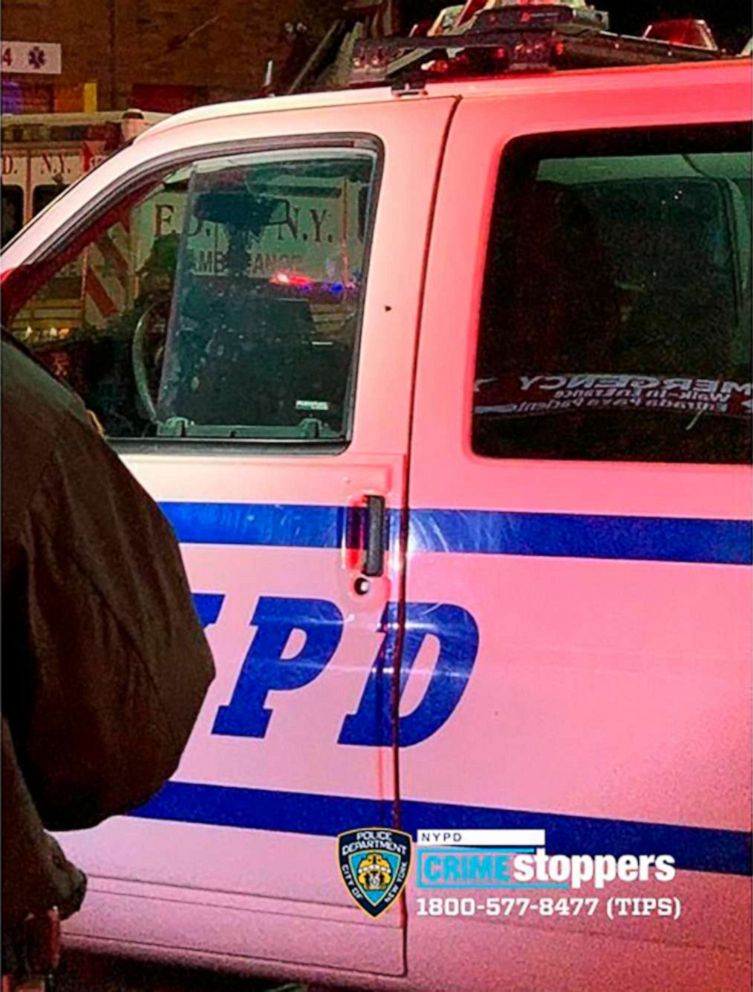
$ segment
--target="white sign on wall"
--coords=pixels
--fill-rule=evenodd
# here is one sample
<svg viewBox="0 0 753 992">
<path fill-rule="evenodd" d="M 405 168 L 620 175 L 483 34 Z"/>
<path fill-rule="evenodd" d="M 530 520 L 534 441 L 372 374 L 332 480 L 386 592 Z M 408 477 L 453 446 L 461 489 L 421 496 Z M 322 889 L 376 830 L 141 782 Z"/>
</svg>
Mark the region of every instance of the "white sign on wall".
<svg viewBox="0 0 753 992">
<path fill-rule="evenodd" d="M 2 73 L 37 74 L 60 74 L 62 66 L 62 49 L 60 43 L 9 41 L 0 41 L 0 66 Z"/>
</svg>

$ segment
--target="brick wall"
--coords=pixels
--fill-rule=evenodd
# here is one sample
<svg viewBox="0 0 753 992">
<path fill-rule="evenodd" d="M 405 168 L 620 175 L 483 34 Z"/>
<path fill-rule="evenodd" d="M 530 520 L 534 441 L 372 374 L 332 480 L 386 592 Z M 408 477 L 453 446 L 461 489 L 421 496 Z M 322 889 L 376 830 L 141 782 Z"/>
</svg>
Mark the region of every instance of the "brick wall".
<svg viewBox="0 0 753 992">
<path fill-rule="evenodd" d="M 100 109 L 123 108 L 130 104 L 134 88 L 194 87 L 212 101 L 240 98 L 259 93 L 267 60 L 274 59 L 279 72 L 291 49 L 282 32 L 285 21 L 302 21 L 309 26 L 311 41 L 317 41 L 337 16 L 343 0 L 320 0 L 315 4 L 300 0 L 89 0 L 4 0 L 2 35 L 5 40 L 61 42 L 63 71 L 53 82 L 70 87 L 92 80 L 97 81 Z"/>
</svg>

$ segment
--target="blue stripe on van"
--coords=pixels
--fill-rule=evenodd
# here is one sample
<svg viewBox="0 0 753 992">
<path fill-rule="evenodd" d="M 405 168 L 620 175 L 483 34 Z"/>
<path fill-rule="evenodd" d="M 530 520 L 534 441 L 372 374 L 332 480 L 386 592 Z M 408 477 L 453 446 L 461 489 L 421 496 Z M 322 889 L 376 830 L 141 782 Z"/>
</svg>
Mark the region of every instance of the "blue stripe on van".
<svg viewBox="0 0 753 992">
<path fill-rule="evenodd" d="M 410 548 L 413 552 L 437 552 L 678 562 L 737 565 L 753 564 L 753 525 L 749 521 L 679 518 L 510 512 L 498 511 L 420 509 L 409 512 Z M 333 549 L 355 544 L 362 511 L 355 508 L 315 505 L 167 502 L 161 504 L 181 543 Z M 396 533 L 399 517 L 395 510 L 390 515 L 390 532 Z"/>
<path fill-rule="evenodd" d="M 410 514 L 410 547 L 420 551 L 447 551 L 459 553 L 657 561 L 748 565 L 753 562 L 753 525 L 749 521 L 628 516 L 588 515 L 514 512 L 442 510 L 417 510 Z"/>
<path fill-rule="evenodd" d="M 447 828 L 482 829 L 546 829 L 546 852 L 566 854 L 672 854 L 681 869 L 747 876 L 751 875 L 751 834 L 741 831 L 490 808 L 400 799 L 401 827 L 415 836 L 417 829 Z M 152 800 L 131 814 L 135 817 L 249 829 L 333 837 L 342 832 L 362 826 L 392 825 L 392 803 L 376 799 L 323 795 L 170 781 Z"/>
<path fill-rule="evenodd" d="M 335 549 L 341 548 L 346 528 L 347 512 L 345 507 L 309 505 L 278 504 L 164 502 L 159 505 L 172 525 L 180 543 Z"/>
</svg>

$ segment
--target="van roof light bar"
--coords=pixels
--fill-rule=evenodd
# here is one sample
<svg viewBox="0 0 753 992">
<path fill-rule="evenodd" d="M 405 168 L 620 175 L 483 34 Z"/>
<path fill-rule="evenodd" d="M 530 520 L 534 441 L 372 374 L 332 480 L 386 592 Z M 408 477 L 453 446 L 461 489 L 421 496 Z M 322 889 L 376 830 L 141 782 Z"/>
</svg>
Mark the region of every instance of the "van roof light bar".
<svg viewBox="0 0 753 992">
<path fill-rule="evenodd" d="M 717 59 L 724 56 L 715 47 L 692 45 L 646 36 L 642 38 L 613 34 L 608 31 L 608 15 L 579 0 L 556 3 L 544 3 L 534 0 L 523 3 L 510 0 L 490 0 L 463 26 L 454 18 L 451 33 L 376 39 L 358 42 L 353 51 L 350 85 L 354 87 L 391 83 L 402 90 L 408 82 L 414 89 L 431 80 L 499 75 L 505 72 L 640 65 Z"/>
</svg>

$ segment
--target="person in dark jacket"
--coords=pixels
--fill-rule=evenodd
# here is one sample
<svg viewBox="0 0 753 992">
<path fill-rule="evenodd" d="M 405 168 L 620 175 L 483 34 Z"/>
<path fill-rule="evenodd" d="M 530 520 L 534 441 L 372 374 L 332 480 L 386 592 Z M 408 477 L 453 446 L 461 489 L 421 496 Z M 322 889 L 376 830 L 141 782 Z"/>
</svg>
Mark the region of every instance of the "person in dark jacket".
<svg viewBox="0 0 753 992">
<path fill-rule="evenodd" d="M 161 512 L 93 426 L 80 400 L 3 334 L 2 349 L 2 910 L 3 972 L 20 967 L 26 918 L 56 907 L 63 918 L 80 907 L 85 881 L 45 830 L 82 829 L 144 803 L 174 772 L 214 673 L 211 655 L 193 606 L 176 539 Z"/>
</svg>

